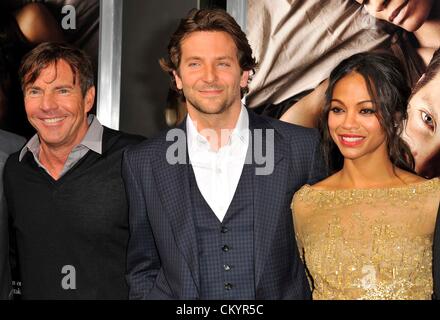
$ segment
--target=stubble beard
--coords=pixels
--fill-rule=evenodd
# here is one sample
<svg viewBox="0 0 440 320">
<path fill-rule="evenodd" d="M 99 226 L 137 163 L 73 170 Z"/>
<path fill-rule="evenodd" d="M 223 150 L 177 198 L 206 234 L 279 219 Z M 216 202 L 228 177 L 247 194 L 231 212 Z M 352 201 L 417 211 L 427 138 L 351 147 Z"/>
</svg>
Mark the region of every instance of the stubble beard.
<svg viewBox="0 0 440 320">
<path fill-rule="evenodd" d="M 198 101 L 197 99 L 193 99 L 189 98 L 186 97 L 187 103 L 188 103 L 195 109 L 200 113 L 207 115 L 217 115 L 221 114 L 225 112 L 231 107 L 232 103 L 232 101 L 228 101 L 227 99 L 223 99 L 223 100 L 219 102 L 213 101 L 212 103 L 218 105 L 214 108 L 210 108 L 206 106 L 208 104 Z"/>
</svg>

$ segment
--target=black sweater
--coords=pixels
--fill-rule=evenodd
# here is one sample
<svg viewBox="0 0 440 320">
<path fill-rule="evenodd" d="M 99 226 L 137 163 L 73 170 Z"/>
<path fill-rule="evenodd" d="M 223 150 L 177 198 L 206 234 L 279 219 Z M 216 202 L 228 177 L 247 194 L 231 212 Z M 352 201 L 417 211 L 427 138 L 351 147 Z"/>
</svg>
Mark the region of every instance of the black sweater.
<svg viewBox="0 0 440 320">
<path fill-rule="evenodd" d="M 16 276 L 21 283 L 22 299 L 127 299 L 128 289 L 125 279 L 126 265 L 126 251 L 129 233 L 127 202 L 121 172 L 122 154 L 126 146 L 142 142 L 141 137 L 124 134 L 104 127 L 103 138 L 102 155 L 90 151 L 72 168 L 58 180 L 55 180 L 37 165 L 31 153 L 27 152 L 21 162 L 18 161 L 19 152 L 10 156 L 5 166 L 4 180 L 5 184 L 5 194 L 8 205 L 12 251 L 17 251 L 13 255 L 16 262 Z"/>
</svg>

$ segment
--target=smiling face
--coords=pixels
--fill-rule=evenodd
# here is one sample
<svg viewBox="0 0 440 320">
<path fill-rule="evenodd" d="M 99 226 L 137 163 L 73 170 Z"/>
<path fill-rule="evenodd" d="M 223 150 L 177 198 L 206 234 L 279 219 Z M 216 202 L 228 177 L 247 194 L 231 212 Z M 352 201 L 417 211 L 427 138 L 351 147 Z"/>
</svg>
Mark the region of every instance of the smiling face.
<svg viewBox="0 0 440 320">
<path fill-rule="evenodd" d="M 434 78 L 413 95 L 409 102 L 408 111 L 408 117 L 404 131 L 402 135 L 403 139 L 408 143 L 415 159 L 416 165 L 416 172 L 421 173 L 430 165 L 430 159 L 440 152 L 440 132 L 439 128 L 440 114 L 440 74 L 437 74 Z"/>
<path fill-rule="evenodd" d="M 77 73 L 76 79 L 69 64 L 63 60 L 59 60 L 56 64 L 52 63 L 42 70 L 35 82 L 27 85 L 24 89 L 24 99 L 27 116 L 29 121 L 37 131 L 41 144 L 50 148 L 72 148 L 81 142 L 88 129 L 87 118 L 87 113 L 93 105 L 95 91 L 94 87 L 90 88 L 83 97 Z"/>
<path fill-rule="evenodd" d="M 192 33 L 184 39 L 181 45 L 181 61 L 177 72 L 174 72 L 177 88 L 183 91 L 186 100 L 189 113 L 196 112 L 204 114 L 221 114 L 231 108 L 240 108 L 241 104 L 240 89 L 246 87 L 249 75 L 248 71 L 242 72 L 239 64 L 236 45 L 230 36 L 225 32 L 208 32 L 200 31 Z"/>
<path fill-rule="evenodd" d="M 351 72 L 338 81 L 334 87 L 330 104 L 328 119 L 328 127 L 331 137 L 338 147 L 345 160 L 369 159 L 370 155 L 388 158 L 386 142 L 386 136 L 382 128 L 376 115 L 378 111 L 368 91 L 367 85 L 362 75 L 356 72 Z"/>
<path fill-rule="evenodd" d="M 356 0 L 358 3 L 363 4 L 369 13 L 376 18 L 387 21 L 408 31 L 413 32 L 419 29 L 422 24 L 426 21 L 430 13 L 434 0 Z"/>
</svg>

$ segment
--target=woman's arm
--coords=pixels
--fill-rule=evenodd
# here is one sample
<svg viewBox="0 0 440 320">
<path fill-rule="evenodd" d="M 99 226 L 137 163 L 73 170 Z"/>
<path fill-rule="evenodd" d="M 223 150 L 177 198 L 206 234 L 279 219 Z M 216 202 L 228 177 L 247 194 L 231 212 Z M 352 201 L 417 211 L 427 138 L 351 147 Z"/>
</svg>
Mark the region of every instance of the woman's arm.
<svg viewBox="0 0 440 320">
<path fill-rule="evenodd" d="M 309 94 L 301 99 L 286 111 L 280 119 L 280 120 L 291 123 L 311 128 L 317 128 L 319 123 L 320 116 L 325 104 L 325 92 L 328 86 L 328 80 L 326 80 L 318 86 Z"/>
</svg>

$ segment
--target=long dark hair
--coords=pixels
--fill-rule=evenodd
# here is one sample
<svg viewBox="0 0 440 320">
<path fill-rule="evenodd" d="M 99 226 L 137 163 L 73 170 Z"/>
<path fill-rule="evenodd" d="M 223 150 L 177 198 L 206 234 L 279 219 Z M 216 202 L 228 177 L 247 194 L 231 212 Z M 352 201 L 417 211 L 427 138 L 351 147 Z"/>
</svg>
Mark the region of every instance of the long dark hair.
<svg viewBox="0 0 440 320">
<path fill-rule="evenodd" d="M 411 92 L 406 80 L 402 66 L 398 59 L 390 54 L 379 52 L 367 52 L 354 55 L 342 61 L 330 74 L 328 87 L 326 93 L 326 103 L 320 121 L 320 127 L 323 144 L 323 152 L 329 168 L 333 172 L 342 168 L 343 164 L 343 157 L 330 135 L 328 125 L 328 120 L 334 88 L 338 81 L 353 72 L 360 74 L 365 80 L 368 90 L 370 96 L 377 109 L 376 115 L 381 126 L 385 132 L 387 145 L 388 155 L 393 165 L 407 171 L 414 172 L 414 158 L 411 153 L 409 146 L 400 138 L 403 128 L 403 122 L 407 117 L 407 102 Z"/>
</svg>

